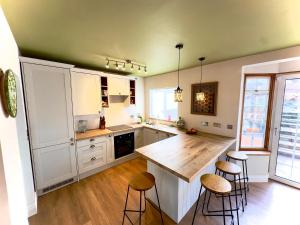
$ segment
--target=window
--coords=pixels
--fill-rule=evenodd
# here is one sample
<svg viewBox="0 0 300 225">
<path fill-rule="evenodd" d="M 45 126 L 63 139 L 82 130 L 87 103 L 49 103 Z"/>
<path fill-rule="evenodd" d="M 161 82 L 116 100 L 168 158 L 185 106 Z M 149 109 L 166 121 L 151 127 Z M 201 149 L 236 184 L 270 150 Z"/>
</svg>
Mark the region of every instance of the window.
<svg viewBox="0 0 300 225">
<path fill-rule="evenodd" d="M 245 79 L 244 90 L 243 108 L 241 128 L 240 143 L 240 150 L 268 150 L 269 133 L 270 125 L 271 109 L 273 82 L 273 77 L 270 75 L 246 75 Z"/>
<path fill-rule="evenodd" d="M 164 89 L 151 89 L 149 94 L 150 100 L 149 110 L 150 118 L 154 118 L 164 120 L 174 121 L 178 119 L 178 103 L 174 101 L 174 92 L 175 88 L 168 88 Z"/>
</svg>

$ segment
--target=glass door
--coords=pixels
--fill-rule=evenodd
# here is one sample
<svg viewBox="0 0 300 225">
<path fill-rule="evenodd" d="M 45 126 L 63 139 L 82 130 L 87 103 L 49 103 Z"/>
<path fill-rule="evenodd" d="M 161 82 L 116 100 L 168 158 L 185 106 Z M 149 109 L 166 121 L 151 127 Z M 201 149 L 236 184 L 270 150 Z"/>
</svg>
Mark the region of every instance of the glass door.
<svg viewBox="0 0 300 225">
<path fill-rule="evenodd" d="M 282 75 L 278 75 L 277 79 L 277 87 L 275 95 L 276 103 L 275 101 L 274 121 L 272 142 L 273 144 L 272 149 L 273 149 L 271 158 L 270 171 L 271 178 L 290 185 L 300 188 L 300 73 L 298 74 Z"/>
</svg>

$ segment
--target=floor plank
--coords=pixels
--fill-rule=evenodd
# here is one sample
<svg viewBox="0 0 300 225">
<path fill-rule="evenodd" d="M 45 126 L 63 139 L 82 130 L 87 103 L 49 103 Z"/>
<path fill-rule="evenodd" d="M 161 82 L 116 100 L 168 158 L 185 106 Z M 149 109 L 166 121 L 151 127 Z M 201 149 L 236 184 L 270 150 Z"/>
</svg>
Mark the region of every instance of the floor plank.
<svg viewBox="0 0 300 225">
<path fill-rule="evenodd" d="M 82 180 L 78 183 L 73 184 L 43 196 L 38 199 L 38 214 L 33 216 L 29 219 L 30 225 L 120 225 L 122 221 L 122 211 L 124 207 L 128 181 L 133 176 L 146 169 L 146 161 L 140 158 L 138 158 Z M 240 213 L 240 225 L 264 225 L 283 224 L 294 225 L 299 224 L 299 212 L 300 190 L 275 182 L 259 183 L 251 184 L 248 199 L 248 205 L 245 209 L 245 213 Z M 147 211 L 143 218 L 143 224 L 152 225 L 160 224 L 160 218 L 158 212 L 149 204 L 147 204 Z M 196 224 L 214 225 L 223 224 L 221 218 L 217 217 L 203 217 L 199 209 L 196 219 Z M 137 192 L 131 191 L 129 199 L 129 208 L 138 208 L 139 197 Z M 183 219 L 180 224 L 183 225 L 191 225 L 192 217 L 195 205 Z M 211 208 L 219 208 L 219 199 L 213 198 Z M 165 225 L 171 225 L 176 224 L 164 215 Z M 138 217 L 134 214 L 130 214 L 133 221 L 137 221 Z M 131 224 L 127 220 L 125 224 Z"/>
</svg>

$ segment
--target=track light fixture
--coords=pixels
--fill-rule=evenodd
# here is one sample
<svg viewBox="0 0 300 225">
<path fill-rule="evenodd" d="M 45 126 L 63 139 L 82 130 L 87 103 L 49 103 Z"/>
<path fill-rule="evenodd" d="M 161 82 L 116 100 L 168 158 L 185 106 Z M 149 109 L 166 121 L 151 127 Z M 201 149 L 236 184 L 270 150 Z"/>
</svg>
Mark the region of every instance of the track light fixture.
<svg viewBox="0 0 300 225">
<path fill-rule="evenodd" d="M 139 63 L 134 62 L 131 60 L 118 60 L 110 58 L 106 58 L 107 63 L 106 64 L 105 66 L 108 70 L 110 67 L 110 63 L 111 63 L 116 66 L 115 67 L 116 70 L 120 70 L 126 71 L 126 64 L 130 65 L 130 71 L 135 71 L 133 70 L 137 69 L 137 72 L 140 73 L 141 73 L 143 70 L 146 75 L 147 73 L 147 66 Z"/>
</svg>

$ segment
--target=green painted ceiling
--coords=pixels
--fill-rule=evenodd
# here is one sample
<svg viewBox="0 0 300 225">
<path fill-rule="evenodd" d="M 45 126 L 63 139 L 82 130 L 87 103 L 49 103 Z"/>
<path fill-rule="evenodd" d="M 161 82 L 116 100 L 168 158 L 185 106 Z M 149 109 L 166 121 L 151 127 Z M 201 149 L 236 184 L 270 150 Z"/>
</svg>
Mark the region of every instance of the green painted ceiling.
<svg viewBox="0 0 300 225">
<path fill-rule="evenodd" d="M 105 0 L 0 0 L 22 55 L 73 63 L 77 65 L 94 68 L 104 68 L 106 56 L 123 59 L 131 59 L 146 64 L 150 75 L 158 74 L 176 70 L 178 53 L 174 46 L 179 42 L 185 43 L 182 52 L 182 67 L 186 68 L 199 65 L 197 58 L 201 56 L 207 56 L 206 63 L 210 63 L 252 54 L 293 46 L 300 44 L 300 0 L 294 0 Z"/>
</svg>

